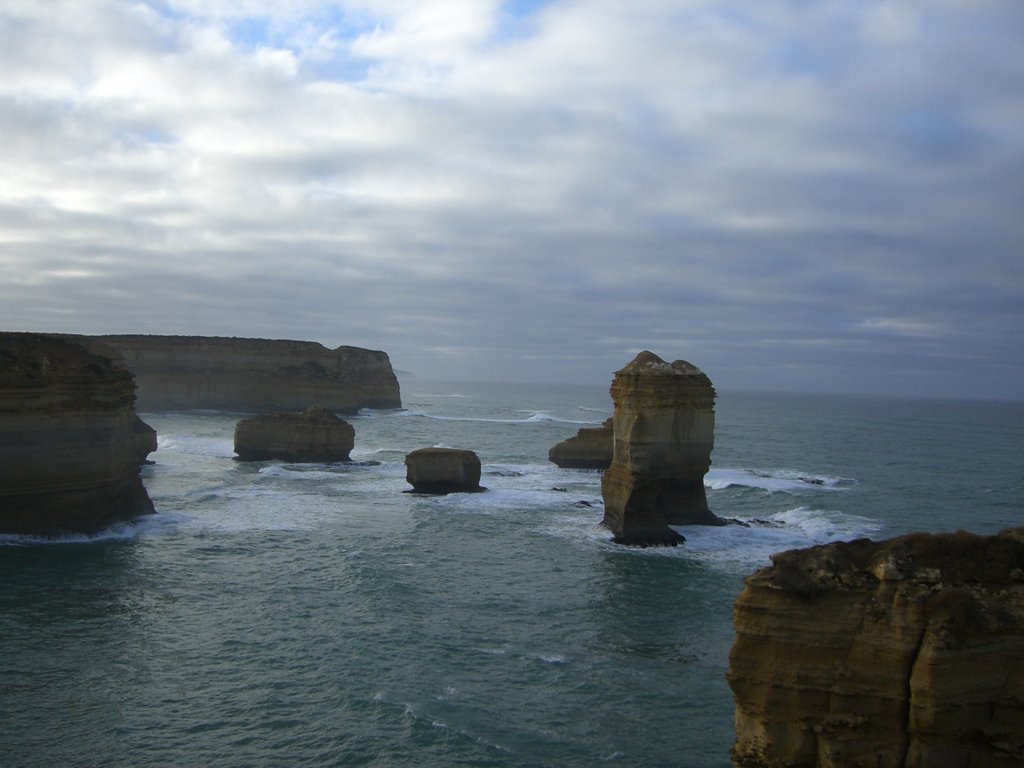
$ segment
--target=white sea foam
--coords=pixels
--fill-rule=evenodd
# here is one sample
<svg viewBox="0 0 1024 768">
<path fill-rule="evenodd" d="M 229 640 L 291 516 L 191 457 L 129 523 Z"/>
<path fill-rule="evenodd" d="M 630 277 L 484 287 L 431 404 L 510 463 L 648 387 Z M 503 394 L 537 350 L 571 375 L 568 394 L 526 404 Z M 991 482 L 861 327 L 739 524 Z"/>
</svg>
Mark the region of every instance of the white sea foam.
<svg viewBox="0 0 1024 768">
<path fill-rule="evenodd" d="M 155 458 L 172 453 L 179 453 L 220 458 L 234 458 L 233 440 L 229 438 L 223 438 L 200 436 L 189 436 L 171 434 L 157 436 L 157 453 Z"/>
<path fill-rule="evenodd" d="M 788 469 L 762 470 L 745 469 L 713 468 L 706 475 L 704 481 L 705 487 L 714 490 L 722 490 L 732 487 L 744 487 L 757 488 L 769 491 L 822 490 L 841 490 L 847 481 L 840 478 Z"/>
<path fill-rule="evenodd" d="M 762 519 L 739 518 L 741 524 L 731 524 L 724 526 L 672 526 L 685 537 L 686 541 L 677 547 L 623 547 L 612 542 L 611 533 L 601 525 L 602 512 L 599 506 L 595 508 L 564 512 L 555 519 L 533 529 L 533 533 L 567 539 L 584 548 L 599 547 L 629 555 L 674 557 L 702 562 L 709 566 L 739 573 L 749 573 L 752 569 L 770 564 L 770 556 L 777 552 L 835 541 L 875 536 L 885 528 L 881 521 L 831 510 L 803 506 L 769 515 Z"/>
<path fill-rule="evenodd" d="M 533 424 L 551 422 L 585 426 L 599 424 L 600 422 L 592 420 L 575 420 L 557 417 L 545 412 L 537 411 L 525 411 L 531 414 L 524 418 L 498 418 L 482 417 L 448 416 L 428 413 L 423 411 L 403 410 L 400 415 L 407 417 L 423 418 L 441 421 L 486 423 L 493 424 Z"/>
<path fill-rule="evenodd" d="M 149 515 L 113 525 L 92 535 L 70 533 L 52 537 L 47 537 L 18 534 L 0 534 L 0 546 L 37 546 L 91 544 L 105 542 L 130 540 L 164 526 L 168 520 L 159 515 Z"/>
<path fill-rule="evenodd" d="M 259 475 L 270 478 L 282 478 L 290 480 L 334 480 L 349 473 L 341 466 L 335 469 L 326 469 L 324 464 L 286 464 L 284 465 L 272 465 L 264 467 L 258 470 Z"/>
</svg>

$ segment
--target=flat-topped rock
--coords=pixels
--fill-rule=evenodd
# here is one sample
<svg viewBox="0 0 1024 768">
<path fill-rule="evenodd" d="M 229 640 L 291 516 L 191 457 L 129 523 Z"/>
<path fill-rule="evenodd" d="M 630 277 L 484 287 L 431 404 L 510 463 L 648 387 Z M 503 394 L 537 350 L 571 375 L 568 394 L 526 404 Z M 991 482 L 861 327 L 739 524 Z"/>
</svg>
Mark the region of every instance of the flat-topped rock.
<svg viewBox="0 0 1024 768">
<path fill-rule="evenodd" d="M 478 492 L 484 490 L 480 485 L 481 465 L 479 458 L 473 451 L 453 448 L 431 447 L 416 450 L 408 454 L 405 459 L 407 470 L 407 481 L 416 493 L 443 494 L 458 492 Z"/>
<path fill-rule="evenodd" d="M 582 427 L 576 435 L 558 443 L 549 450 L 549 460 L 561 468 L 592 469 L 606 469 L 611 465 L 613 454 L 613 420 L 610 416 L 600 427 Z"/>
<path fill-rule="evenodd" d="M 347 462 L 354 444 L 355 431 L 351 424 L 339 418 L 318 403 L 301 412 L 262 414 L 240 420 L 236 425 L 234 436 L 234 449 L 240 460 L 255 461 L 277 459 L 295 462 Z"/>
<path fill-rule="evenodd" d="M 605 506 L 604 525 L 612 531 L 617 542 L 631 544 L 675 544 L 683 539 L 670 525 L 697 524 L 720 525 L 725 523 L 708 509 L 704 483 L 714 442 L 714 389 L 708 377 L 697 367 L 683 360 L 668 363 L 646 350 L 616 373 L 610 390 L 614 404 L 613 427 L 613 460 L 601 479 Z"/>
<path fill-rule="evenodd" d="M 877 766 L 881 768 L 976 766 L 1003 768 L 1024 765 L 1024 527 L 988 537 L 968 533 L 914 534 L 879 542 L 863 539 L 774 554 L 772 565 L 748 577 L 733 611 L 736 633 L 727 676 L 736 701 L 734 765 L 745 768 Z"/>
<path fill-rule="evenodd" d="M 157 411 L 203 409 L 254 412 L 298 411 L 315 402 L 336 413 L 354 413 L 363 408 L 401 408 L 399 384 L 386 353 L 349 346 L 329 349 L 318 343 L 305 341 L 193 336 L 111 335 L 94 337 L 118 350 L 137 381 L 139 410 Z"/>
<path fill-rule="evenodd" d="M 70 533 L 93 534 L 116 523 L 155 512 L 139 474 L 139 465 L 155 447 L 155 432 L 137 418 L 134 406 L 134 383 L 115 350 L 95 342 L 81 344 L 76 337 L 25 333 L 0 333 L 0 532 L 48 536 Z"/>
</svg>

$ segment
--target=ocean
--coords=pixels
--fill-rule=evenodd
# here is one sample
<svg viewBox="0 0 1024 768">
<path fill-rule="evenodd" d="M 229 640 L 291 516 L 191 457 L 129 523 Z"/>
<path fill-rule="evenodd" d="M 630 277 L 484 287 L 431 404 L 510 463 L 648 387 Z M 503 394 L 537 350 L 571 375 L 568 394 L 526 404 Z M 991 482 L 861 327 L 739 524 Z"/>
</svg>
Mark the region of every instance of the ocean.
<svg viewBox="0 0 1024 768">
<path fill-rule="evenodd" d="M 615 545 L 601 526 L 600 472 L 560 469 L 546 461 L 549 447 L 612 414 L 607 387 L 431 383 L 412 378 L 403 381 L 401 411 L 366 411 L 350 419 L 357 432 L 352 464 L 241 463 L 233 459 L 232 432 L 240 414 L 201 412 L 142 415 L 159 432 L 159 448 L 142 475 L 159 514 L 95 537 L 46 542 L 11 536 L 0 538 L 0 761 L 7 768 L 57 766 L 417 766 L 672 766 L 725 768 L 733 738 L 733 701 L 724 677 L 732 636 L 731 611 L 744 577 L 769 562 L 770 553 L 835 540 L 961 529 L 987 534 L 1024 523 L 1024 404 L 720 392 L 716 408 L 716 444 L 706 482 L 711 510 L 746 525 L 679 528 L 688 541 L 676 548 L 628 548 Z M 432 444 L 471 449 L 482 458 L 485 493 L 430 497 L 406 493 L 404 454 Z"/>
</svg>

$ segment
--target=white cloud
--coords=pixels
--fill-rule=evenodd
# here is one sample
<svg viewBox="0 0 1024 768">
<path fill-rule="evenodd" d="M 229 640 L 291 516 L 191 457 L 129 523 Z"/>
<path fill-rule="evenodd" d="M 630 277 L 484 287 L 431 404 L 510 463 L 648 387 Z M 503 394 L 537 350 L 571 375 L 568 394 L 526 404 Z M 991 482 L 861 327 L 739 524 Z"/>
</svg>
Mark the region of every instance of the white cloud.
<svg viewBox="0 0 1024 768">
<path fill-rule="evenodd" d="M 1024 11 L 1015 2 L 822 4 L 555 0 L 516 20 L 500 2 L 255 2 L 97 3 L 83 4 L 6 3 L 1 11 L 0 133 L 0 300 L 11 327 L 57 330 L 154 330 L 306 337 L 392 349 L 401 368 L 428 371 L 434 346 L 464 375 L 523 376 L 517 354 L 565 361 L 548 376 L 603 379 L 629 350 L 661 343 L 688 348 L 655 350 L 724 372 L 727 384 L 757 386 L 752 363 L 821 371 L 820 386 L 856 386 L 856 371 L 893 365 L 893 346 L 906 341 L 905 355 L 952 360 L 969 347 L 974 358 L 1024 363 L 1015 328 L 1024 322 L 1021 265 L 1024 140 L 1019 131 Z"/>
</svg>

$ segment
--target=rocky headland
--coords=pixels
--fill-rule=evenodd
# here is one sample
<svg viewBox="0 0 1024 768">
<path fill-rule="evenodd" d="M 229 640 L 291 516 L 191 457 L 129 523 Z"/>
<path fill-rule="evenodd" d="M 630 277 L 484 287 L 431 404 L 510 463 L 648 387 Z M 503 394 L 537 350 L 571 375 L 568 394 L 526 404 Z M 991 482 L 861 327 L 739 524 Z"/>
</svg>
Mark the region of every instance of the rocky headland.
<svg viewBox="0 0 1024 768">
<path fill-rule="evenodd" d="M 234 433 L 234 449 L 240 460 L 257 461 L 275 459 L 296 462 L 348 462 L 354 443 L 355 430 L 352 425 L 326 410 L 323 406 L 316 404 L 302 412 L 282 412 L 257 415 L 238 421 Z"/>
<path fill-rule="evenodd" d="M 203 409 L 262 413 L 278 411 L 298 411 L 318 402 L 331 412 L 351 414 L 362 408 L 401 408 L 400 387 L 386 353 L 348 346 L 329 349 L 317 342 L 220 337 L 140 335 L 110 335 L 94 337 L 119 351 L 136 380 L 139 410 L 148 411 Z"/>
<path fill-rule="evenodd" d="M 93 534 L 115 523 L 155 511 L 139 476 L 139 466 L 155 447 L 155 432 L 137 418 L 134 406 L 134 383 L 116 351 L 104 345 L 76 337 L 0 332 L 0 532 L 49 536 L 71 533 Z"/>
<path fill-rule="evenodd" d="M 615 375 L 611 388 L 613 403 L 613 460 L 601 479 L 605 506 L 604 525 L 612 531 L 615 541 L 628 544 L 676 544 L 683 537 L 668 526 L 686 524 L 725 524 L 708 507 L 703 479 L 709 468 L 714 442 L 714 389 L 708 377 L 695 366 L 681 359 L 669 364 L 649 351 L 644 351 Z"/>
<path fill-rule="evenodd" d="M 732 761 L 741 768 L 873 766 L 880 768 L 979 766 L 1002 768 L 1024 765 L 1024 527 L 988 537 L 966 533 L 914 534 L 880 542 L 860 540 L 786 552 L 772 557 L 773 565 L 749 576 L 734 608 L 736 636 L 730 655 L 728 679 L 736 700 L 736 738 Z"/>
<path fill-rule="evenodd" d="M 611 465 L 613 454 L 613 420 L 610 416 L 600 427 L 585 427 L 580 429 L 576 435 L 558 443 L 549 450 L 548 456 L 550 461 L 561 468 L 592 469 L 606 469 Z"/>
</svg>

